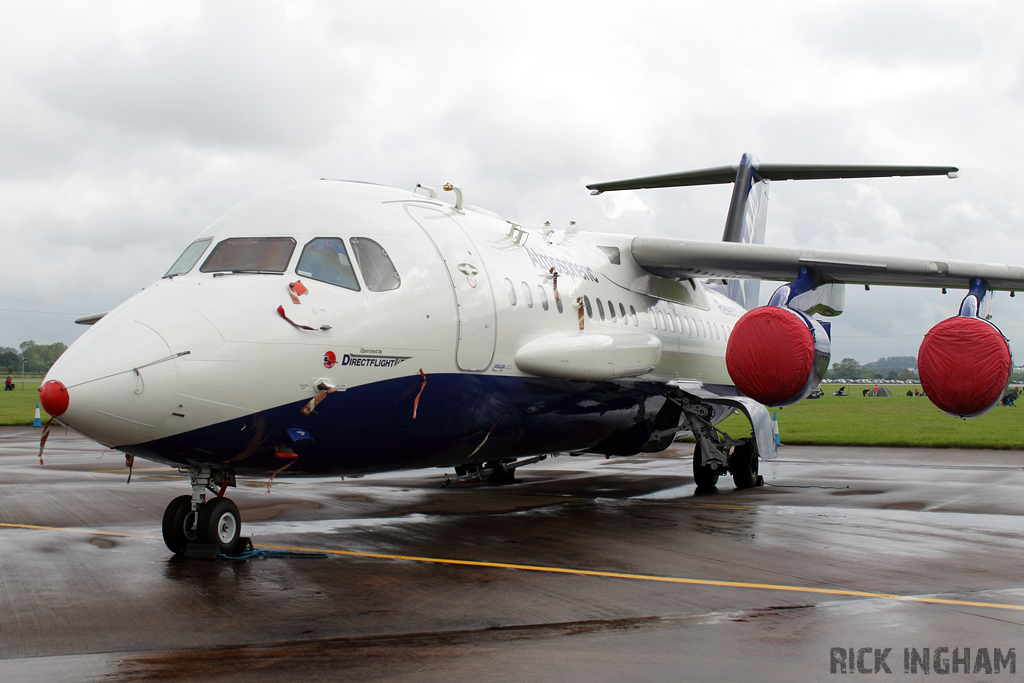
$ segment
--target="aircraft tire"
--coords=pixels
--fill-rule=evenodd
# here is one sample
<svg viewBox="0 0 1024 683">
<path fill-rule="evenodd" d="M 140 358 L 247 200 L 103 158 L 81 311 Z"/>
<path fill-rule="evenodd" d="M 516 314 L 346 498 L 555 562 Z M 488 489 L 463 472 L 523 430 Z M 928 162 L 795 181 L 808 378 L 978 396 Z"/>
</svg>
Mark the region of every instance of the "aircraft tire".
<svg viewBox="0 0 1024 683">
<path fill-rule="evenodd" d="M 218 497 L 205 503 L 200 512 L 199 527 L 200 537 L 204 543 L 217 545 L 222 554 L 231 554 L 235 550 L 241 534 L 241 520 L 239 511 L 235 503 L 227 498 Z"/>
<path fill-rule="evenodd" d="M 730 459 L 730 468 L 732 472 L 735 488 L 740 489 L 752 488 L 758 484 L 758 476 L 759 458 L 752 443 L 745 443 L 736 447 Z"/>
<path fill-rule="evenodd" d="M 180 554 L 184 552 L 188 544 L 197 540 L 198 534 L 193 531 L 191 521 L 191 495 L 182 495 L 172 500 L 165 510 L 162 522 L 162 533 L 165 544 L 170 551 L 175 554 Z"/>
<path fill-rule="evenodd" d="M 710 489 L 715 487 L 719 478 L 719 474 L 709 468 L 702 465 L 701 448 L 699 442 L 695 448 L 693 458 L 693 471 L 694 479 L 698 489 Z"/>
</svg>

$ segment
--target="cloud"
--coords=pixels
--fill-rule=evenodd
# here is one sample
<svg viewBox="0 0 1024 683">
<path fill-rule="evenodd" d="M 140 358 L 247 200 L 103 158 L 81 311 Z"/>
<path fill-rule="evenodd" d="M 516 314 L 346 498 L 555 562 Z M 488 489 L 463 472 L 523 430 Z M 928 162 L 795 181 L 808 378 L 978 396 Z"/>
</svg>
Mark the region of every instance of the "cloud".
<svg viewBox="0 0 1024 683">
<path fill-rule="evenodd" d="M 86 4 L 46 0 L 8 7 L 0 32 L 0 207 L 0 237 L 6 245 L 0 288 L 11 307 L 87 313 L 106 310 L 160 276 L 195 234 L 238 201 L 288 182 L 323 177 L 367 180 L 401 187 L 456 182 L 468 201 L 531 227 L 577 221 L 582 230 L 719 239 L 729 201 L 728 186 L 682 188 L 589 197 L 584 184 L 733 163 L 748 151 L 769 162 L 958 163 L 963 177 L 772 184 L 767 243 L 888 253 L 943 255 L 990 261 L 1024 261 L 1018 181 L 1021 141 L 1024 8 L 992 1 L 845 4 L 796 1 L 760 5 L 656 2 L 576 4 L 526 1 L 519 4 L 386 2 L 338 5 L 311 0 L 152 4 L 109 0 Z M 877 288 L 849 295 L 847 313 L 837 321 L 837 349 L 866 363 L 887 344 L 900 345 L 955 309 L 959 298 L 927 291 Z M 56 315 L 0 313 L 0 346 L 28 340 L 70 342 L 80 330 Z M 1024 327 L 1020 298 L 997 304 L 997 322 Z M 865 332 L 840 342 L 845 329 Z"/>
</svg>

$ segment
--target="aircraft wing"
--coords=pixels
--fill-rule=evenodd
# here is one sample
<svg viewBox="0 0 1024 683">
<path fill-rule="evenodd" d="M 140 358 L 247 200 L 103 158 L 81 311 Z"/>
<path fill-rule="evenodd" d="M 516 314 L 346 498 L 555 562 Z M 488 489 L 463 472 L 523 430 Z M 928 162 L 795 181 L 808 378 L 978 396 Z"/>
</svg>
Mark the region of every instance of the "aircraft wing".
<svg viewBox="0 0 1024 683">
<path fill-rule="evenodd" d="M 768 246 L 760 244 L 720 242 L 651 237 L 635 237 L 630 250 L 637 264 L 654 275 L 673 278 L 754 279 L 785 281 L 795 280 L 804 266 L 815 272 L 823 282 L 934 287 L 969 288 L 972 278 L 982 278 L 992 290 L 1024 290 L 1024 266 L 943 259 L 888 256 L 840 251 Z"/>
</svg>

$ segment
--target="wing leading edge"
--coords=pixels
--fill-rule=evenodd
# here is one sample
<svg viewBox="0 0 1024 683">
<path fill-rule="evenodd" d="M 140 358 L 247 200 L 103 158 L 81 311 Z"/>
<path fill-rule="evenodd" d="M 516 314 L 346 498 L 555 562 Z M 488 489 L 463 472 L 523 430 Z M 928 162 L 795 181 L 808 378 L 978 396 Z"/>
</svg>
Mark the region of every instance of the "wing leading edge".
<svg viewBox="0 0 1024 683">
<path fill-rule="evenodd" d="M 838 251 L 651 237 L 635 237 L 632 242 L 631 251 L 637 264 L 656 276 L 676 278 L 753 279 L 784 281 L 795 280 L 800 274 L 801 267 L 808 267 L 823 282 L 931 287 L 968 288 L 974 278 L 982 278 L 990 289 L 1007 291 L 1024 290 L 1024 266 L 964 261 L 873 255 Z"/>
</svg>

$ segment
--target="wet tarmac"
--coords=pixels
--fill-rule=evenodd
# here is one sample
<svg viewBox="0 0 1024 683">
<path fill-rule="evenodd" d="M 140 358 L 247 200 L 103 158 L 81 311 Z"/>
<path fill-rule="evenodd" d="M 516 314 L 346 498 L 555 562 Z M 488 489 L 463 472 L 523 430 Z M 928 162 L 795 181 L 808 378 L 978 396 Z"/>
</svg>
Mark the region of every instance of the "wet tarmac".
<svg viewBox="0 0 1024 683">
<path fill-rule="evenodd" d="M 519 470 L 520 483 L 508 487 L 476 484 L 439 488 L 447 473 L 434 470 L 343 480 L 278 479 L 269 495 L 265 481 L 248 481 L 229 494 L 242 510 L 245 532 L 259 548 L 292 547 L 328 556 L 204 561 L 171 557 L 159 537 L 162 511 L 171 498 L 189 492 L 185 479 L 173 470 L 138 461 L 129 486 L 122 456 L 75 435 L 54 430 L 41 467 L 36 457 L 39 429 L 0 427 L 0 679 L 60 681 L 157 680 L 255 681 L 385 680 L 736 681 L 833 680 L 829 665 L 841 647 L 843 671 L 852 647 L 864 674 L 880 659 L 897 677 L 904 674 L 904 648 L 916 648 L 934 670 L 937 647 L 940 670 L 955 648 L 1002 655 L 1001 678 L 1012 678 L 1007 651 L 1024 654 L 1024 451 L 989 451 L 784 447 L 778 461 L 761 464 L 767 487 L 739 492 L 726 480 L 715 494 L 695 496 L 687 445 L 650 458 L 557 457 Z M 947 680 L 991 680 L 972 658 L 970 674 L 950 673 Z"/>
</svg>

